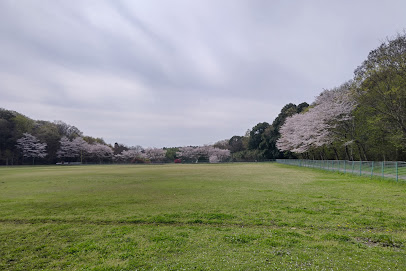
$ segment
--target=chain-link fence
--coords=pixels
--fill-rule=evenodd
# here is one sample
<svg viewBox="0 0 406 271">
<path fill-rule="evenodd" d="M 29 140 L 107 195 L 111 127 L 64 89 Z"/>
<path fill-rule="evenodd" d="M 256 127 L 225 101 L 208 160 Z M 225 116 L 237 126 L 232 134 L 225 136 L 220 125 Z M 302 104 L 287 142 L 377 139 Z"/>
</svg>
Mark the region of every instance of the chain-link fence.
<svg viewBox="0 0 406 271">
<path fill-rule="evenodd" d="M 366 176 L 384 178 L 393 179 L 397 181 L 406 181 L 406 162 L 398 161 L 386 161 L 382 162 L 370 161 L 359 161 L 337 160 L 314 160 L 292 159 L 277 159 L 276 162 L 283 164 L 322 169 L 332 171 L 338 172 L 355 174 L 361 176 Z"/>
</svg>

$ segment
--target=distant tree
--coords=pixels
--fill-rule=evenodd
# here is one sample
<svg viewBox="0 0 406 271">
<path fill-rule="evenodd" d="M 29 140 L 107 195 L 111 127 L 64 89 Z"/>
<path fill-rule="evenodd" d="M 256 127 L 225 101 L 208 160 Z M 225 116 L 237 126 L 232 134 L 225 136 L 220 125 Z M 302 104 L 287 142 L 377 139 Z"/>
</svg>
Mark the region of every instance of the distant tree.
<svg viewBox="0 0 406 271">
<path fill-rule="evenodd" d="M 57 157 L 60 158 L 73 158 L 79 156 L 80 150 L 76 144 L 70 140 L 65 136 L 61 138 L 60 143 L 60 147 L 58 151 L 57 152 Z"/>
<path fill-rule="evenodd" d="M 147 158 L 145 154 L 141 151 L 143 150 L 135 149 L 128 149 L 130 150 L 125 150 L 120 154 L 115 155 L 115 159 L 116 161 L 129 162 L 138 162 L 143 161 Z"/>
<path fill-rule="evenodd" d="M 103 138 L 97 138 L 89 136 L 84 136 L 82 137 L 87 143 L 91 144 L 98 143 L 100 144 L 107 145 L 107 144 L 104 140 Z"/>
<path fill-rule="evenodd" d="M 0 163 L 5 160 L 5 164 L 8 165 L 10 161 L 13 163 L 14 153 L 16 143 L 15 132 L 15 124 L 13 120 L 16 115 L 16 113 L 12 111 L 7 110 L 0 108 Z"/>
<path fill-rule="evenodd" d="M 103 160 L 108 159 L 110 159 L 109 160 L 113 158 L 113 151 L 111 147 L 98 143 L 94 143 L 96 144 L 89 144 L 88 147 L 88 153 L 95 158 L 101 163 Z"/>
<path fill-rule="evenodd" d="M 120 144 L 116 142 L 114 145 L 114 149 L 113 147 L 114 153 L 115 155 L 118 154 L 122 153 L 124 150 L 128 150 L 130 148 L 122 144 Z"/>
<path fill-rule="evenodd" d="M 54 123 L 47 121 L 35 121 L 35 123 L 34 127 L 32 131 L 33 133 L 32 134 L 36 136 L 41 142 L 45 142 L 47 145 L 47 150 L 48 154 L 47 159 L 46 159 L 48 163 L 55 163 L 57 160 L 57 152 L 59 148 L 60 144 L 61 135 L 60 135 L 57 127 Z"/>
<path fill-rule="evenodd" d="M 80 155 L 80 162 L 83 163 L 83 157 L 84 153 L 86 153 L 90 152 L 90 145 L 81 137 L 77 137 L 71 141 L 74 147 L 78 152 Z"/>
<path fill-rule="evenodd" d="M 235 136 L 231 137 L 228 143 L 229 144 L 231 153 L 234 153 L 245 150 L 244 149 L 243 138 L 243 136 Z"/>
<path fill-rule="evenodd" d="M 197 163 L 200 159 L 200 161 L 219 162 L 224 161 L 230 158 L 231 155 L 229 150 L 221 149 L 208 145 L 204 145 L 206 146 L 190 147 L 192 146 L 179 148 L 180 151 L 177 154 L 177 156 L 183 158 L 183 160 L 190 161 Z"/>
<path fill-rule="evenodd" d="M 297 113 L 300 113 L 305 104 L 308 106 L 308 104 L 306 103 L 302 103 L 301 110 L 298 110 L 298 106 L 292 103 L 288 103 L 290 104 L 286 104 L 281 110 L 281 111 L 275 119 L 272 124 L 278 131 L 281 126 L 282 126 L 287 117 L 289 117 Z"/>
<path fill-rule="evenodd" d="M 165 158 L 166 150 L 165 150 L 158 148 L 149 148 L 145 149 L 145 155 L 149 160 L 154 162 L 163 161 Z"/>
<path fill-rule="evenodd" d="M 229 140 L 225 139 L 226 140 L 221 140 L 213 144 L 213 147 L 216 148 L 221 149 L 225 149 L 229 150 L 230 149 Z"/>
<path fill-rule="evenodd" d="M 60 121 L 54 121 L 54 123 L 56 126 L 59 132 L 59 133 L 62 137 L 64 136 L 70 139 L 71 140 L 77 137 L 82 137 L 83 135 L 83 133 L 76 127 L 68 124 L 64 122 L 59 120 Z"/>
<path fill-rule="evenodd" d="M 15 117 L 14 116 L 13 121 L 15 125 L 15 133 L 18 139 L 19 138 L 24 134 L 22 133 L 28 133 L 32 134 L 33 132 L 34 127 L 36 123 L 35 121 L 21 114 L 17 113 Z"/>
<path fill-rule="evenodd" d="M 273 129 L 267 122 L 262 122 L 253 127 L 251 131 L 250 131 L 248 144 L 249 148 L 249 150 L 256 150 L 259 155 L 259 160 L 268 159 L 270 159 L 270 149 L 271 151 L 269 144 Z"/>
<path fill-rule="evenodd" d="M 179 148 L 175 147 L 171 147 L 173 148 L 163 148 L 166 150 L 165 157 L 167 161 L 173 161 L 177 158 L 176 154 L 179 150 Z"/>
<path fill-rule="evenodd" d="M 212 163 L 223 162 L 227 160 L 231 157 L 231 153 L 230 150 L 225 149 L 221 149 L 212 147 L 211 149 L 210 147 L 208 154 L 209 158 L 209 162 Z"/>
<path fill-rule="evenodd" d="M 178 152 L 176 153 L 178 157 L 182 158 L 183 160 L 196 162 L 197 164 L 199 156 L 200 155 L 199 152 L 196 147 L 188 146 L 186 147 L 180 147 Z"/>
<path fill-rule="evenodd" d="M 263 123 L 259 123 L 255 126 L 254 126 L 250 132 L 249 145 L 249 149 L 260 149 L 260 145 L 263 140 L 263 136 L 265 132 L 266 129 L 270 126 L 269 123 L 265 122 L 261 122 Z"/>
<path fill-rule="evenodd" d="M 209 163 L 219 163 L 220 162 L 218 157 L 214 155 L 212 156 L 210 156 L 209 159 Z"/>
<path fill-rule="evenodd" d="M 304 111 L 309 107 L 309 104 L 305 102 L 301 103 L 297 106 L 297 108 L 296 112 L 299 113 L 303 112 Z"/>
<path fill-rule="evenodd" d="M 47 145 L 46 143 L 42 143 L 34 136 L 28 133 L 24 133 L 22 138 L 18 139 L 17 142 L 17 147 L 21 152 L 23 156 L 24 157 L 28 158 L 32 158 L 33 165 L 35 162 L 35 158 L 43 158 L 47 155 L 46 150 Z"/>
</svg>

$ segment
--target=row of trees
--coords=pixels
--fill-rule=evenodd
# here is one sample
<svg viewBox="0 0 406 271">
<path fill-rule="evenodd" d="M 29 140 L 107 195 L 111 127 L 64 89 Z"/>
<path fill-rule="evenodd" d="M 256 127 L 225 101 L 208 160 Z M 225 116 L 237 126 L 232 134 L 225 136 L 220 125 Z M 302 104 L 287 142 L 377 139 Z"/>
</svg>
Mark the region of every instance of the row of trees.
<svg viewBox="0 0 406 271">
<path fill-rule="evenodd" d="M 105 144 L 103 139 L 86 136 L 76 127 L 65 123 L 61 121 L 50 122 L 46 121 L 36 121 L 17 112 L 0 108 L 0 164 L 20 164 L 27 161 L 28 158 L 37 159 L 37 163 L 55 163 L 59 160 L 57 152 L 60 146 L 60 141 L 63 136 L 72 139 L 78 137 L 82 137 L 87 143 L 91 144 L 96 143 Z M 37 156 L 32 152 L 37 149 L 41 149 Z M 34 145 L 23 144 L 23 140 L 30 142 Z M 43 144 L 42 149 L 40 148 L 35 148 L 35 144 L 39 147 L 39 143 Z M 36 141 L 27 134 L 35 137 Z M 46 155 L 43 154 L 45 150 Z"/>
<path fill-rule="evenodd" d="M 166 151 L 162 149 L 154 148 L 149 148 L 145 149 L 135 147 L 131 149 L 125 148 L 120 154 L 114 154 L 114 149 L 110 146 L 96 142 L 90 144 L 81 137 L 77 137 L 71 140 L 65 136 L 60 139 L 60 147 L 56 153 L 58 158 L 62 163 L 76 161 L 80 158 L 80 162 L 83 162 L 83 159 L 93 161 L 98 161 L 99 163 L 108 161 L 123 162 L 158 162 L 164 160 Z M 34 165 L 35 158 L 43 158 L 47 156 L 46 143 L 42 143 L 34 136 L 28 133 L 24 133 L 22 138 L 17 140 L 17 147 L 25 158 L 31 158 Z"/>
<path fill-rule="evenodd" d="M 181 158 L 185 161 L 190 162 L 207 161 L 211 163 L 216 163 L 221 162 L 228 161 L 231 155 L 230 151 L 226 149 L 217 148 L 213 146 L 205 145 L 206 146 L 190 147 L 181 147 L 178 152 L 176 152 L 177 157 Z"/>
<path fill-rule="evenodd" d="M 65 136 L 60 139 L 60 146 L 57 152 L 57 157 L 64 162 L 68 162 L 77 161 L 79 157 L 82 164 L 83 159 L 92 159 L 100 162 L 113 161 L 117 163 L 134 163 L 157 162 L 166 162 L 171 158 L 166 156 L 167 150 L 158 148 L 149 148 L 135 147 L 129 148 L 121 145 L 122 152 L 115 154 L 111 146 L 98 143 L 89 144 L 81 137 L 77 137 L 71 140 Z M 190 147 L 192 146 L 176 148 L 177 150 L 175 158 L 181 158 L 183 161 L 196 163 L 200 161 L 215 163 L 227 161 L 230 157 L 230 151 L 213 147 L 206 144 L 206 146 Z M 24 133 L 22 138 L 17 140 L 17 148 L 21 150 L 23 157 L 32 159 L 33 165 L 36 158 L 43 158 L 47 156 L 46 143 L 42 143 L 34 136 L 28 133 Z M 115 147 L 120 146 L 116 142 Z"/>
<path fill-rule="evenodd" d="M 145 149 L 140 146 L 130 147 L 116 143 L 114 147 L 104 143 L 100 143 L 101 140 L 89 140 L 89 137 L 82 137 L 80 133 L 76 133 L 70 137 L 64 136 L 59 140 L 59 146 L 55 153 L 58 163 L 81 162 L 92 163 L 96 162 L 100 163 L 104 162 L 127 163 L 166 162 L 172 162 L 179 157 L 186 162 L 192 162 L 196 163 L 200 161 L 214 163 L 226 161 L 230 158 L 230 151 L 209 146 L 170 148 L 161 149 L 159 148 L 147 148 Z M 29 133 L 23 133 L 21 138 L 17 139 L 15 147 L 17 151 L 21 156 L 21 163 L 32 161 L 33 165 L 36 160 L 45 163 L 44 159 L 49 155 L 48 148 L 48 144 L 40 141 L 37 137 Z"/>
<path fill-rule="evenodd" d="M 81 137 L 77 137 L 70 141 L 67 137 L 62 137 L 60 141 L 60 146 L 56 153 L 59 160 L 65 162 L 76 160 L 75 158 L 79 157 L 82 163 L 84 156 L 86 160 L 94 161 L 96 160 L 100 162 L 104 160 L 109 159 L 113 156 L 113 151 L 111 147 L 96 142 L 92 144 L 90 144 Z M 22 157 L 32 159 L 32 163 L 34 164 L 36 158 L 44 158 L 48 156 L 47 147 L 47 143 L 42 143 L 33 135 L 25 132 L 19 140 L 18 138 L 16 148 L 20 150 Z"/>
<path fill-rule="evenodd" d="M 284 106 L 279 114 L 271 124 L 267 122 L 260 122 L 251 129 L 247 130 L 244 136 L 240 136 L 236 135 L 228 139 L 220 141 L 214 144 L 214 147 L 230 151 L 231 161 L 258 161 L 271 160 L 281 158 L 290 158 L 294 157 L 293 153 L 280 151 L 276 146 L 276 143 L 280 136 L 280 129 L 287 118 L 295 114 L 303 112 L 308 108 L 309 104 L 304 102 L 298 105 L 291 103 Z"/>
<path fill-rule="evenodd" d="M 386 40 L 376 49 L 370 52 L 367 58 L 355 71 L 352 79 L 338 87 L 325 90 L 319 95 L 311 105 L 304 103 L 297 105 L 290 103 L 284 106 L 275 120 L 270 124 L 262 121 L 250 129 L 242 136 L 235 135 L 229 139 L 217 142 L 214 146 L 230 150 L 233 161 L 261 160 L 285 158 L 334 159 L 365 160 L 406 160 L 406 34 L 398 34 L 395 38 Z"/>
<path fill-rule="evenodd" d="M 280 150 L 294 153 L 301 157 L 317 159 L 383 160 L 406 160 L 406 35 L 399 34 L 395 38 L 386 40 L 376 49 L 370 52 L 367 59 L 355 70 L 353 79 L 337 88 L 322 92 L 308 110 L 301 114 L 296 114 L 288 118 L 280 130 L 281 136 L 276 145 Z"/>
<path fill-rule="evenodd" d="M 279 130 L 286 118 L 304 110 L 309 106 L 306 102 L 299 105 L 289 104 L 282 108 L 281 112 L 271 125 L 266 122 L 259 123 L 250 130 L 243 136 L 234 136 L 229 139 L 220 141 L 212 145 L 165 148 L 161 149 L 153 148 L 144 149 L 140 146 L 130 147 L 117 143 L 113 146 L 106 144 L 103 139 L 84 136 L 80 130 L 61 121 L 57 121 L 52 123 L 44 121 L 34 121 L 16 112 L 0 109 L 0 113 L 11 116 L 8 120 L 12 127 L 26 127 L 21 129 L 7 130 L 0 130 L 0 137 L 7 138 L 6 148 L 0 149 L 0 163 L 5 164 L 16 164 L 36 162 L 43 163 L 71 162 L 76 161 L 86 163 L 110 162 L 125 163 L 133 162 L 142 163 L 147 161 L 160 162 L 171 162 L 179 158 L 185 162 L 220 162 L 232 160 L 237 161 L 256 161 L 293 156 L 287 156 L 276 148 L 276 142 L 279 137 Z M 30 125 L 15 125 L 14 120 L 22 120 Z M 32 142 L 32 144 L 18 144 L 19 140 Z M 35 144 L 43 144 L 41 149 L 37 148 Z"/>
</svg>

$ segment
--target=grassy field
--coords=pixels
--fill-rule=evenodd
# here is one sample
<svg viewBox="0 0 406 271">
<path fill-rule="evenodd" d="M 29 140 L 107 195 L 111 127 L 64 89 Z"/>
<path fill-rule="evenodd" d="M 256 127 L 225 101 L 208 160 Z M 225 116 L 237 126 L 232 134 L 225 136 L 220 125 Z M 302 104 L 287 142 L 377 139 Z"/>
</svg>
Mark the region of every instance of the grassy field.
<svg viewBox="0 0 406 271">
<path fill-rule="evenodd" d="M 257 270 L 406 270 L 406 184 L 391 182 L 270 163 L 239 163 L 208 165 L 129 165 L 50 167 L 28 167 L 0 168 L 0 270 Z"/>
</svg>

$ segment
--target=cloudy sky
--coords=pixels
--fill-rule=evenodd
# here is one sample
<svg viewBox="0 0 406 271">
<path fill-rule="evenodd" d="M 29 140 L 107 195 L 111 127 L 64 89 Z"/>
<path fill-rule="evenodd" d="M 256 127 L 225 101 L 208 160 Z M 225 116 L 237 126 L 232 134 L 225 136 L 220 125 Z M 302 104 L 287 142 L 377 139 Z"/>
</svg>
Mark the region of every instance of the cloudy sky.
<svg viewBox="0 0 406 271">
<path fill-rule="evenodd" d="M 285 104 L 306 102 L 311 103 L 322 90 L 335 87 L 352 78 L 354 69 L 387 37 L 392 37 L 406 28 L 406 1 L 306 0 L 287 1 L 269 0 L 164 0 L 110 1 L 0 0 L 0 107 L 20 112 L 34 119 L 54 121 L 61 120 L 77 127 L 87 135 L 102 137 L 109 143 L 117 142 L 148 147 L 201 145 L 243 134 L 259 122 L 272 122 Z"/>
</svg>

